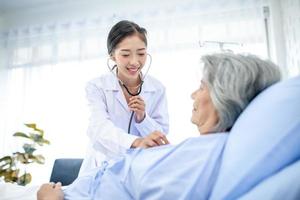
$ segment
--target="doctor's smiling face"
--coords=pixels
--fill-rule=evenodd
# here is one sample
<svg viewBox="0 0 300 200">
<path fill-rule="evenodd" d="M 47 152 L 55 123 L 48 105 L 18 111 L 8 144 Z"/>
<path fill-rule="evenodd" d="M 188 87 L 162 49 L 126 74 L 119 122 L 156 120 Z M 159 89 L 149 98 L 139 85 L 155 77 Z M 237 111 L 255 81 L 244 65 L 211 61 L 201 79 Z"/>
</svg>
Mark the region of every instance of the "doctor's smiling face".
<svg viewBox="0 0 300 200">
<path fill-rule="evenodd" d="M 197 126 L 200 133 L 201 134 L 207 134 L 213 132 L 214 125 L 215 126 L 218 122 L 218 115 L 216 110 L 211 99 L 211 98 L 207 84 L 202 80 L 200 86 L 197 90 L 192 93 L 191 98 L 194 100 L 193 107 L 191 122 Z"/>
<path fill-rule="evenodd" d="M 117 75 L 120 80 L 128 87 L 133 87 L 139 85 L 141 82 L 139 75 L 142 69 L 145 64 L 147 56 L 147 32 L 145 28 L 141 27 L 133 22 L 125 20 L 122 20 L 113 26 L 110 31 L 108 35 L 107 42 L 107 46 L 108 54 L 115 63 L 117 67 Z"/>
<path fill-rule="evenodd" d="M 139 74 L 144 65 L 146 61 L 147 55 L 146 45 L 139 35 L 139 33 L 136 33 L 136 34 L 125 37 L 116 47 L 112 55 L 112 59 L 116 62 L 118 69 L 118 76 L 122 81 L 127 82 L 126 80 L 136 80 L 139 78 Z"/>
</svg>

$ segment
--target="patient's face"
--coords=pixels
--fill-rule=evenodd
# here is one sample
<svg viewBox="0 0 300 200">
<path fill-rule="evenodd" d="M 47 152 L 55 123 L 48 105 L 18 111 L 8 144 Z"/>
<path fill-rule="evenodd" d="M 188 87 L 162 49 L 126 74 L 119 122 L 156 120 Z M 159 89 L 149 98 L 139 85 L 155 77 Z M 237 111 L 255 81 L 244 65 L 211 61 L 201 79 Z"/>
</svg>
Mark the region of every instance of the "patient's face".
<svg viewBox="0 0 300 200">
<path fill-rule="evenodd" d="M 212 132 L 213 131 L 213 127 L 217 124 L 218 120 L 218 115 L 216 110 L 213 104 L 210 96 L 209 89 L 205 83 L 206 82 L 202 81 L 200 86 L 197 90 L 193 92 L 191 96 L 194 101 L 193 106 L 193 108 L 191 120 L 193 124 L 197 125 L 200 134 L 207 134 Z"/>
</svg>

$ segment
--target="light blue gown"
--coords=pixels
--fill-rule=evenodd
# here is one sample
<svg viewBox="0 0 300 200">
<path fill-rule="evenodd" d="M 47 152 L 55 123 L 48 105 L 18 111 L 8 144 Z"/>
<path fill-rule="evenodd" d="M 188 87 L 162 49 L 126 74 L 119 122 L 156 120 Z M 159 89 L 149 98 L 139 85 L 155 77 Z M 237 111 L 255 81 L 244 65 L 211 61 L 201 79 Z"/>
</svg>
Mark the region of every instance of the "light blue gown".
<svg viewBox="0 0 300 200">
<path fill-rule="evenodd" d="M 152 200 L 155 199 L 208 199 L 217 174 L 224 145 L 227 139 L 227 133 L 215 134 L 191 138 L 175 146 L 168 145 L 147 149 L 132 149 L 127 152 L 125 156 L 119 159 L 113 163 L 103 162 L 102 166 L 79 178 L 64 191 L 65 199 L 81 199 L 79 200 L 91 199 L 102 200 L 123 199 L 121 200 L 134 199 Z"/>
</svg>

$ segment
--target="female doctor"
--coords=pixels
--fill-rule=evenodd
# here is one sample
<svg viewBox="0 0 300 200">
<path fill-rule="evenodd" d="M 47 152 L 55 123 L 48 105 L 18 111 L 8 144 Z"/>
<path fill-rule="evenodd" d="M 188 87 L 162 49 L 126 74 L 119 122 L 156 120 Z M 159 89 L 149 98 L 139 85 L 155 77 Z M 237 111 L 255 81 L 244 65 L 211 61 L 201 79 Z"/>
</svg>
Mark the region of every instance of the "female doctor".
<svg viewBox="0 0 300 200">
<path fill-rule="evenodd" d="M 109 33 L 107 41 L 107 45 L 109 57 L 107 63 L 110 73 L 90 81 L 87 85 L 86 91 L 91 113 L 87 135 L 88 134 L 90 141 L 88 151 L 81 168 L 80 173 L 81 174 L 100 165 L 103 160 L 113 159 L 125 153 L 127 149 L 140 147 L 147 148 L 161 145 L 169 143 L 164 134 L 168 134 L 169 124 L 165 87 L 159 81 L 148 75 L 142 73 L 142 68 L 145 67 L 149 68 L 151 64 L 151 57 L 147 52 L 147 45 L 146 30 L 133 22 L 123 20 L 113 26 Z M 150 64 L 144 66 L 147 60 Z"/>
</svg>

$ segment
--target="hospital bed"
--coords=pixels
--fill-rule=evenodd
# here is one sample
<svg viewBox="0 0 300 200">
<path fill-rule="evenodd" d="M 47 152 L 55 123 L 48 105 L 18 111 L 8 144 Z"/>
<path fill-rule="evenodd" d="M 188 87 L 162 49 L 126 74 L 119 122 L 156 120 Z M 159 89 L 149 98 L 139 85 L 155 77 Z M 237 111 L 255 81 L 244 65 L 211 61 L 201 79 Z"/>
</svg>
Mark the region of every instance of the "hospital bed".
<svg viewBox="0 0 300 200">
<path fill-rule="evenodd" d="M 283 81 L 268 88 L 254 99 L 240 116 L 231 130 L 223 152 L 221 156 L 221 163 L 219 167 L 217 175 L 211 189 L 208 199 L 214 200 L 227 199 L 242 199 L 246 200 L 259 199 L 285 200 L 294 199 L 300 199 L 300 99 L 300 76 Z M 0 186 L 0 200 L 6 200 L 5 196 L 5 186 Z M 34 199 L 35 194 L 30 197 Z M 31 198 L 21 198 L 29 200 Z M 13 193 L 13 191 L 8 192 Z"/>
</svg>

